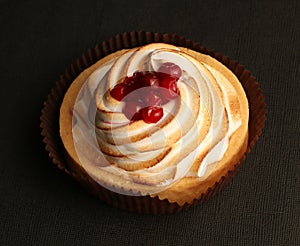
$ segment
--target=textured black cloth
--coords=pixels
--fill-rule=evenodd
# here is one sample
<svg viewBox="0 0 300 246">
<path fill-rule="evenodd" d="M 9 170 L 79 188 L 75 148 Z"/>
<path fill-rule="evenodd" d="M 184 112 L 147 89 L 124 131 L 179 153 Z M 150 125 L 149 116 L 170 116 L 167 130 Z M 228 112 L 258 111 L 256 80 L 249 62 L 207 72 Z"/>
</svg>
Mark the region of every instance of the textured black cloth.
<svg viewBox="0 0 300 246">
<path fill-rule="evenodd" d="M 78 1 L 24 1 L 8 0 L 0 2 L 1 48 L 0 64 L 1 78 L 0 100 L 1 106 L 0 137 L 0 245 L 299 245 L 300 241 L 300 129 L 300 67 L 300 0 L 224 1 L 220 0 L 202 1 L 120 1 L 110 0 Z M 68 66 L 87 49 L 119 33 L 141 30 L 165 33 L 175 33 L 200 43 L 244 64 L 257 78 L 265 96 L 268 112 L 266 126 L 260 139 L 230 184 L 217 196 L 200 206 L 172 215 L 153 216 L 128 213 L 108 206 L 88 194 L 74 181 L 54 166 L 44 149 L 39 126 L 40 111 L 51 88 Z"/>
</svg>

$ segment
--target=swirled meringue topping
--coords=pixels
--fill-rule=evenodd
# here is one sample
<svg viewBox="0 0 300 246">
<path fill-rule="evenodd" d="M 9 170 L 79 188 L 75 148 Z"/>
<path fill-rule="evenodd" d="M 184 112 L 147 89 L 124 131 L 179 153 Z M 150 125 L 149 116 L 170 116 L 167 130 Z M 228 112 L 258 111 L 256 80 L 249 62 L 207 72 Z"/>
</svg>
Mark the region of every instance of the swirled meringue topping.
<svg viewBox="0 0 300 246">
<path fill-rule="evenodd" d="M 179 48 L 168 44 L 150 44 L 145 46 L 129 50 L 114 58 L 95 70 L 88 78 L 80 92 L 74 105 L 73 124 L 73 135 L 75 147 L 83 166 L 88 165 L 103 169 L 108 173 L 123 180 L 127 184 L 138 185 L 139 189 L 145 189 L 141 193 L 157 192 L 168 187 L 173 183 L 184 177 L 197 177 L 204 180 L 207 175 L 206 170 L 209 165 L 217 165 L 218 161 L 222 159 L 227 149 L 231 135 L 238 129 L 242 122 L 238 95 L 231 83 L 223 74 L 211 66 L 196 59 Z M 112 97 L 110 93 L 115 86 L 123 81 L 125 77 L 131 76 L 137 71 L 157 71 L 162 64 L 168 62 L 176 63 L 182 70 L 182 74 L 177 83 L 180 92 L 180 96 L 162 105 L 164 116 L 156 124 L 148 124 L 142 120 L 131 121 L 123 114 L 124 100 L 119 101 Z M 139 89 L 141 94 L 150 88 L 144 87 Z M 91 173 L 92 177 L 100 182 L 101 178 Z M 83 141 L 88 148 L 80 147 Z"/>
</svg>

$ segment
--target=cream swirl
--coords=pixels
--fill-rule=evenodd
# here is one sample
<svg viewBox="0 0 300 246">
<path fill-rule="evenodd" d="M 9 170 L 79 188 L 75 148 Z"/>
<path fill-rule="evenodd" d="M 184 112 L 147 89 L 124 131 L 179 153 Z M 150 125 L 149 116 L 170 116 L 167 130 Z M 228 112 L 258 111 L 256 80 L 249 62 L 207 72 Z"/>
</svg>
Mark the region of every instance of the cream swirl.
<svg viewBox="0 0 300 246">
<path fill-rule="evenodd" d="M 238 128 L 241 124 L 240 107 L 237 93 L 227 78 L 221 73 L 208 64 L 202 62 L 187 53 L 183 49 L 167 44 L 152 44 L 129 50 L 120 56 L 113 59 L 92 73 L 87 80 L 85 88 L 81 92 L 74 107 L 73 126 L 73 136 L 77 143 L 79 136 L 85 138 L 92 150 L 94 158 L 98 158 L 101 154 L 107 161 L 105 165 L 100 165 L 105 171 L 116 174 L 128 182 L 155 187 L 167 187 L 177 180 L 187 176 L 205 178 L 207 166 L 216 163 L 222 159 L 227 149 L 230 137 Z M 115 100 L 110 94 L 111 89 L 126 76 L 130 76 L 137 71 L 156 71 L 164 62 L 172 62 L 180 66 L 183 72 L 178 82 L 180 97 L 163 105 L 164 115 L 162 119 L 155 124 L 148 124 L 143 121 L 130 122 L 122 112 L 124 102 Z M 87 137 L 90 133 L 95 139 Z M 100 162 L 93 161 L 94 165 Z M 95 123 L 95 128 L 90 126 Z M 95 136 L 90 130 L 95 131 Z M 139 90 L 147 90 L 146 87 Z"/>
</svg>

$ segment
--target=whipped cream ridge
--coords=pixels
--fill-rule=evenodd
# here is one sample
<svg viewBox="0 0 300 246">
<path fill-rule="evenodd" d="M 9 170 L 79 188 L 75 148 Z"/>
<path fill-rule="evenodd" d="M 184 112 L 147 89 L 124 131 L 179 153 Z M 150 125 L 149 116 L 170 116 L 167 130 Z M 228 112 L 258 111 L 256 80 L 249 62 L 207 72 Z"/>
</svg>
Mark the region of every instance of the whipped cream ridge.
<svg viewBox="0 0 300 246">
<path fill-rule="evenodd" d="M 231 135 L 237 130 L 242 123 L 238 95 L 234 88 L 224 75 L 209 65 L 197 60 L 177 47 L 166 44 L 150 44 L 145 46 L 129 50 L 121 55 L 112 59 L 94 71 L 88 78 L 81 90 L 74 105 L 72 130 L 75 148 L 83 167 L 89 170 L 89 165 L 121 178 L 127 183 L 138 184 L 145 188 L 146 192 L 157 192 L 168 187 L 183 177 L 197 177 L 204 180 L 207 175 L 207 167 L 215 165 L 222 159 L 227 149 Z M 110 95 L 110 90 L 126 76 L 130 76 L 137 71 L 156 71 L 164 62 L 171 62 L 177 64 L 182 70 L 182 75 L 178 82 L 180 93 L 179 97 L 163 105 L 164 117 L 155 124 L 147 124 L 142 120 L 130 122 L 122 112 L 123 102 L 118 101 Z M 89 173 L 91 177 L 100 182 L 100 178 L 93 173 Z M 139 90 L 147 90 L 146 86 Z"/>
</svg>

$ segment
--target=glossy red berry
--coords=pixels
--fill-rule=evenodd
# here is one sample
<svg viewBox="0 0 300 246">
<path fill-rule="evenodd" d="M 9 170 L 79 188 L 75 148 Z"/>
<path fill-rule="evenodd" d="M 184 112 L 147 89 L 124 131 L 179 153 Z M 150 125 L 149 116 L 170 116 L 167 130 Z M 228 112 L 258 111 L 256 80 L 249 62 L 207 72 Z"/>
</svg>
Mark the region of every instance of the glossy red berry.
<svg viewBox="0 0 300 246">
<path fill-rule="evenodd" d="M 150 106 L 142 109 L 141 112 L 143 120 L 147 123 L 156 123 L 162 118 L 164 113 L 163 112 L 163 108 L 156 106 Z"/>
<path fill-rule="evenodd" d="M 128 101 L 142 101 L 142 100 L 144 96 L 143 94 L 144 94 L 142 90 L 137 90 L 139 89 L 133 90 L 132 91 L 130 87 L 128 90 L 129 90 L 129 93 L 125 96 L 123 100 L 127 102 Z"/>
<path fill-rule="evenodd" d="M 137 81 L 132 79 L 131 80 L 129 79 L 125 82 L 123 83 L 125 84 L 127 93 L 133 92 L 133 91 L 138 89 L 143 86 L 142 85 L 140 82 L 141 81 Z"/>
<path fill-rule="evenodd" d="M 168 62 L 164 63 L 159 67 L 158 72 L 161 79 L 163 79 L 167 77 L 172 77 L 177 78 L 177 80 L 181 77 L 182 73 L 182 72 L 181 68 L 177 65 L 171 62 Z"/>
<path fill-rule="evenodd" d="M 131 77 L 131 79 L 137 83 L 141 83 L 144 76 L 144 72 L 136 71 L 136 73 L 135 71 Z"/>
<path fill-rule="evenodd" d="M 131 102 L 126 102 L 126 103 L 123 108 L 122 112 L 123 112 L 127 119 L 134 121 L 134 120 L 138 120 L 142 118 L 141 116 L 141 112 L 140 112 L 143 107 L 143 104 L 139 101 L 129 101 Z"/>
<path fill-rule="evenodd" d="M 159 80 L 158 75 L 154 72 L 146 72 L 143 77 L 142 79 L 145 86 L 147 86 L 158 87 L 159 85 Z"/>
<path fill-rule="evenodd" d="M 117 100 L 120 101 L 127 95 L 127 88 L 126 84 L 122 83 L 119 84 L 118 84 L 110 91 L 110 95 Z"/>
<path fill-rule="evenodd" d="M 146 106 L 160 106 L 162 104 L 162 100 L 159 90 L 155 89 L 149 89 L 147 93 L 143 99 L 144 102 Z"/>
<path fill-rule="evenodd" d="M 177 79 L 172 77 L 168 77 L 161 80 L 160 85 L 162 88 L 160 91 L 162 98 L 169 100 L 176 98 L 180 93 L 179 89 L 176 82 L 177 82 Z"/>
<path fill-rule="evenodd" d="M 136 72 L 131 76 L 126 76 L 122 83 L 117 84 L 110 92 L 111 96 L 120 101 L 124 100 L 125 103 L 122 110 L 124 114 L 129 120 L 134 121 L 142 119 L 147 123 L 157 123 L 163 116 L 164 112 L 161 106 L 171 100 L 177 97 L 180 93 L 177 82 L 182 73 L 182 72 L 179 66 L 171 62 L 167 62 L 160 67 L 158 72 L 152 71 Z"/>
</svg>

